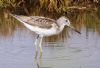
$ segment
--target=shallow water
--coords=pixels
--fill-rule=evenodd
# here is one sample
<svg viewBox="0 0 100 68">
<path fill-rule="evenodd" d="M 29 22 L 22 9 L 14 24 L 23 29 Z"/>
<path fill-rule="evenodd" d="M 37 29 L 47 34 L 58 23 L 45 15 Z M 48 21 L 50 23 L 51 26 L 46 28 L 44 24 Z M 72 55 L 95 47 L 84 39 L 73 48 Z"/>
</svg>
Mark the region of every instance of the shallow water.
<svg viewBox="0 0 100 68">
<path fill-rule="evenodd" d="M 53 38 L 49 37 L 50 38 L 44 38 L 43 45 L 43 54 L 42 58 L 35 59 L 35 50 L 34 43 L 37 35 L 33 33 L 29 30 L 22 25 L 24 24 L 21 24 L 16 20 L 12 18 L 7 19 L 1 18 L 0 20 L 0 64 L 0 68 L 100 68 L 100 27 L 100 20 L 96 14 L 97 13 L 91 13 L 90 15 L 87 13 L 83 13 L 84 17 L 79 15 L 77 15 L 77 18 L 74 18 L 70 20 L 73 22 L 73 26 L 78 30 L 80 30 L 81 34 L 79 34 L 68 28 L 65 28 L 63 32 L 59 35 L 57 36 L 53 36 Z M 1 24 L 1 23 L 5 23 L 3 24 Z M 74 23 L 77 22 L 79 23 Z M 88 16 L 90 17 L 87 17 Z"/>
</svg>

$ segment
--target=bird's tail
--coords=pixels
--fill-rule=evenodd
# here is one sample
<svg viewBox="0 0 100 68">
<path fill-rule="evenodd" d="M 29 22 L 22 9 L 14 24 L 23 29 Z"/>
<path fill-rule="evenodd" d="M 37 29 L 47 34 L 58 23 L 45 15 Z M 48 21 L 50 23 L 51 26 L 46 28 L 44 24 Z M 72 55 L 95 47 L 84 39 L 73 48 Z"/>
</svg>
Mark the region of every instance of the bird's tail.
<svg viewBox="0 0 100 68">
<path fill-rule="evenodd" d="M 10 13 L 9 15 L 10 15 L 16 19 L 21 22 L 23 22 L 23 20 L 22 20 L 20 15 L 18 15 Z"/>
<path fill-rule="evenodd" d="M 9 14 L 9 15 L 15 18 L 17 18 L 17 15 L 10 13 Z"/>
</svg>

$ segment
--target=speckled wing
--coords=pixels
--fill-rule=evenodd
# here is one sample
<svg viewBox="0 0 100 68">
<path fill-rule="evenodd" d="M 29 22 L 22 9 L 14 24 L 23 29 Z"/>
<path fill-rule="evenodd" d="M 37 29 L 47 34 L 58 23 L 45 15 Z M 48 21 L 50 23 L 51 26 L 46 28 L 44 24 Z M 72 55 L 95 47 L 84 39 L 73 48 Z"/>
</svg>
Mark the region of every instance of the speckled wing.
<svg viewBox="0 0 100 68">
<path fill-rule="evenodd" d="M 51 28 L 52 26 L 53 23 L 57 28 L 58 26 L 55 20 L 53 19 L 48 18 L 40 16 L 28 16 L 18 15 L 14 15 L 10 14 L 21 22 L 23 22 L 29 24 L 33 26 L 37 26 L 41 28 Z"/>
<path fill-rule="evenodd" d="M 35 16 L 31 16 L 33 17 L 29 17 L 31 18 L 29 19 L 25 22 L 31 25 L 36 26 L 37 26 L 41 28 L 51 28 L 52 26 L 52 24 L 56 24 L 56 21 L 52 19 L 44 17 Z"/>
</svg>

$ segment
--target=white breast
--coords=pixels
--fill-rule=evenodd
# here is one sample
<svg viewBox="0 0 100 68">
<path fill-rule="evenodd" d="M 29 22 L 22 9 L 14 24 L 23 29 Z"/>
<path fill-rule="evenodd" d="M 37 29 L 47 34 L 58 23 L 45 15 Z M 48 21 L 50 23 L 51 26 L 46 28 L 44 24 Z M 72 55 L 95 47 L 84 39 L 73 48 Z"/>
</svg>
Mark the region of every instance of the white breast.
<svg viewBox="0 0 100 68">
<path fill-rule="evenodd" d="M 57 28 L 53 26 L 54 27 L 47 29 L 49 28 L 41 28 L 37 26 L 32 26 L 26 23 L 24 23 L 25 26 L 32 31 L 38 34 L 45 36 L 50 36 L 56 34 L 57 34 L 58 30 Z"/>
</svg>

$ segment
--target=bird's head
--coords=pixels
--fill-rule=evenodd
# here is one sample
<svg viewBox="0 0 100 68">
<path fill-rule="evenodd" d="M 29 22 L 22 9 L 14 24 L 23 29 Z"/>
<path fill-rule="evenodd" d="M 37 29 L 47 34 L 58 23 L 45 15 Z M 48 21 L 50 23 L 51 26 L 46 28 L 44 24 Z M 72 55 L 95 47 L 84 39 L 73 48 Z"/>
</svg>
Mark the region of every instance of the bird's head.
<svg viewBox="0 0 100 68">
<path fill-rule="evenodd" d="M 60 24 L 61 25 L 67 26 L 68 27 L 80 34 L 82 34 L 72 26 L 70 21 L 67 17 L 63 16 L 59 18 L 58 21 Z"/>
</svg>

